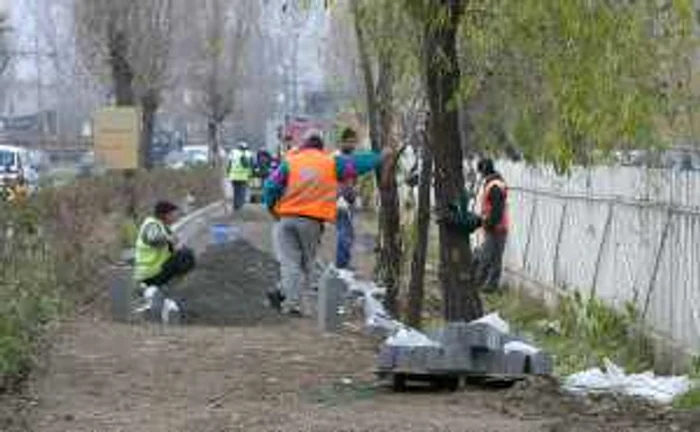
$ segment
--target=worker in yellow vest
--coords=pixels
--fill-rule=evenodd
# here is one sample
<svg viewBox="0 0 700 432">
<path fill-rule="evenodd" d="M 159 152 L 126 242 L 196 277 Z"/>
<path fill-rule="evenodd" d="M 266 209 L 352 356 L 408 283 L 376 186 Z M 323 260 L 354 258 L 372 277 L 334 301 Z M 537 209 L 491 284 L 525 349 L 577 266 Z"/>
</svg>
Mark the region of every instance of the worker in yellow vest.
<svg viewBox="0 0 700 432">
<path fill-rule="evenodd" d="M 245 142 L 240 142 L 238 147 L 232 150 L 229 155 L 228 170 L 228 177 L 233 189 L 233 206 L 234 210 L 239 210 L 245 205 L 247 194 L 248 185 L 253 175 L 254 161 L 254 156 Z"/>
<path fill-rule="evenodd" d="M 180 245 L 170 227 L 177 220 L 178 206 L 166 201 L 161 201 L 156 204 L 153 215 L 146 218 L 139 230 L 135 250 L 135 279 L 142 284 L 151 287 L 157 287 L 161 289 L 174 279 L 184 275 L 191 271 L 195 265 L 194 253 L 188 248 Z"/>
</svg>

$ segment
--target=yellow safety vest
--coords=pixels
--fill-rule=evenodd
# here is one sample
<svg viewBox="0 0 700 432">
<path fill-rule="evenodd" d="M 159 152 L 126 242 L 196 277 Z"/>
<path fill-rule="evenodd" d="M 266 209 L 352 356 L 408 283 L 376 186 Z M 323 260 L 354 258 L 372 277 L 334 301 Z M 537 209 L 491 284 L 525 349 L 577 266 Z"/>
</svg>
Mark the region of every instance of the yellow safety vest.
<svg viewBox="0 0 700 432">
<path fill-rule="evenodd" d="M 246 182 L 249 181 L 253 173 L 252 158 L 252 153 L 247 150 L 234 149 L 231 153 L 230 158 L 230 165 L 228 175 L 230 181 L 242 181 Z M 249 159 L 248 167 L 241 163 L 241 159 Z"/>
<path fill-rule="evenodd" d="M 156 218 L 152 217 L 148 217 L 141 226 L 136 243 L 135 254 L 135 280 L 142 281 L 152 278 L 160 273 L 164 264 L 172 255 L 170 248 L 166 246 L 158 248 L 149 245 L 143 242 L 142 238 L 146 227 L 151 224 L 158 224 L 162 230 L 167 230 L 164 224 Z"/>
</svg>

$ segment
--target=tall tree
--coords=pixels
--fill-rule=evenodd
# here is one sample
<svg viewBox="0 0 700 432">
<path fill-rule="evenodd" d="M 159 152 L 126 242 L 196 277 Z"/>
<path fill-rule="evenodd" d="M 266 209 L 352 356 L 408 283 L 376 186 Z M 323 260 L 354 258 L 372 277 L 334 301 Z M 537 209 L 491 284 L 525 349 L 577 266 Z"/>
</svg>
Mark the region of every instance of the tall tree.
<svg viewBox="0 0 700 432">
<path fill-rule="evenodd" d="M 397 112 L 407 105 L 402 91 L 407 84 L 406 77 L 412 77 L 415 70 L 416 40 L 400 2 L 388 0 L 350 0 L 360 66 L 365 85 L 366 108 L 373 150 L 401 147 L 402 143 L 396 132 L 400 128 Z M 385 170 L 384 183 L 379 191 L 380 204 L 377 266 L 375 272 L 380 283 L 387 288 L 386 307 L 391 313 L 398 314 L 398 297 L 401 278 L 403 248 L 400 223 L 400 202 L 396 178 Z M 420 92 L 420 87 L 413 87 L 411 92 Z M 388 170 L 394 170 L 392 165 Z"/>
<path fill-rule="evenodd" d="M 679 123 L 670 123 L 676 113 L 687 114 L 697 103 L 697 95 L 689 86 L 693 73 L 686 74 L 688 61 L 695 57 L 696 39 L 692 34 L 695 19 L 693 0 L 617 2 L 598 0 L 573 0 L 565 2 L 543 2 L 539 0 L 481 0 L 470 3 L 470 12 L 463 17 L 460 35 L 460 55 L 463 71 L 458 99 L 470 107 L 478 146 L 483 149 L 498 149 L 504 140 L 516 144 L 530 161 L 547 162 L 564 171 L 573 163 L 590 163 L 614 150 L 631 146 L 635 148 L 655 148 L 662 144 L 664 129 L 680 130 L 684 127 Z M 685 114 L 676 118 L 685 120 Z"/>
<path fill-rule="evenodd" d="M 260 12 L 259 2 L 254 0 L 241 0 L 234 2 L 223 0 L 206 0 L 200 12 L 202 16 L 198 23 L 196 44 L 192 81 L 197 92 L 196 104 L 206 119 L 208 142 L 212 161 L 217 161 L 220 147 L 220 133 L 222 125 L 234 111 L 237 93 L 242 83 L 246 65 L 244 61 L 252 38 L 257 29 Z"/>
<path fill-rule="evenodd" d="M 424 287 L 425 271 L 429 241 L 430 215 L 433 172 L 433 160 L 431 152 L 427 145 L 425 131 L 421 130 L 418 135 L 420 160 L 420 169 L 418 189 L 418 204 L 416 210 L 417 215 L 415 224 L 416 238 L 413 253 L 408 291 L 407 323 L 414 328 L 421 328 L 424 294 Z"/>
<path fill-rule="evenodd" d="M 121 106 L 130 106 L 141 105 L 143 125 L 140 147 L 140 164 L 145 167 L 150 167 L 149 151 L 154 128 L 155 116 L 160 103 L 161 93 L 168 81 L 170 54 L 174 24 L 174 0 L 76 0 L 74 4 L 78 42 L 84 59 L 89 61 L 88 65 L 95 75 L 102 76 L 107 73 L 116 105 Z"/>
<path fill-rule="evenodd" d="M 8 24 L 9 18 L 5 13 L 0 13 L 0 76 L 4 75 L 7 70 L 10 64 L 12 57 L 10 42 L 9 37 L 10 31 L 9 22 Z"/>
<path fill-rule="evenodd" d="M 461 74 L 457 46 L 458 33 L 466 2 L 459 0 L 432 0 L 423 11 L 425 37 L 424 44 L 424 74 L 426 81 L 426 89 L 430 110 L 429 135 L 435 166 L 435 195 L 437 208 L 446 208 L 460 197 L 464 187 L 463 154 L 459 130 L 459 115 L 452 101 L 460 86 Z M 443 297 L 443 316 L 448 321 L 471 320 L 482 316 L 483 308 L 478 291 L 471 278 L 472 255 L 470 243 L 448 226 L 442 224 L 439 229 L 440 253 L 440 266 L 439 273 Z"/>
</svg>

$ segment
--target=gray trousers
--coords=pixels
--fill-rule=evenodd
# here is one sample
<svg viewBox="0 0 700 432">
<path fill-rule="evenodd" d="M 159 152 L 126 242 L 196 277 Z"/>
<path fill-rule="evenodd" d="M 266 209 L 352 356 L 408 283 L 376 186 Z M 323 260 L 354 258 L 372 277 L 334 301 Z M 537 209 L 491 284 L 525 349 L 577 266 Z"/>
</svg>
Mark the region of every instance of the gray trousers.
<svg viewBox="0 0 700 432">
<path fill-rule="evenodd" d="M 502 259 L 507 240 L 507 233 L 502 233 L 486 232 L 483 244 L 475 251 L 476 284 L 485 291 L 490 292 L 498 290 L 502 273 Z"/>
<path fill-rule="evenodd" d="M 301 293 L 310 289 L 310 285 L 317 251 L 322 233 L 322 223 L 311 219 L 298 217 L 283 217 L 276 228 L 276 240 L 281 268 L 281 276 L 282 292 L 285 297 L 283 307 L 284 311 L 299 310 L 301 303 Z"/>
</svg>

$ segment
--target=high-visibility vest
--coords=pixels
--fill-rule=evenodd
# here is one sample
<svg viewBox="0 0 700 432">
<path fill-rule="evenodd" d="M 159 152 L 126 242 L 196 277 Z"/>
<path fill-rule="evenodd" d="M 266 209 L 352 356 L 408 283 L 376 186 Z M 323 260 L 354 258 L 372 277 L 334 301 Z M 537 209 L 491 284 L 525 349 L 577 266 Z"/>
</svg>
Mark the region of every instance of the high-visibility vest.
<svg viewBox="0 0 700 432">
<path fill-rule="evenodd" d="M 482 194 L 481 209 L 482 218 L 486 219 L 491 215 L 493 204 L 490 199 L 490 193 L 492 188 L 497 187 L 503 192 L 503 211 L 501 219 L 496 226 L 494 226 L 491 230 L 495 232 L 507 232 L 510 224 L 507 199 L 508 197 L 508 190 L 504 181 L 498 178 L 488 181 L 484 186 Z"/>
<path fill-rule="evenodd" d="M 154 217 L 148 217 L 141 226 L 136 243 L 135 254 L 135 279 L 138 281 L 143 281 L 158 275 L 162 270 L 163 265 L 172 255 L 171 247 L 166 246 L 158 248 L 151 246 L 145 243 L 142 238 L 146 227 L 151 224 L 157 224 L 162 230 L 167 231 L 167 228 L 161 221 Z"/>
<path fill-rule="evenodd" d="M 230 160 L 229 172 L 228 173 L 229 180 L 234 181 L 241 181 L 245 182 L 249 181 L 253 174 L 252 153 L 247 150 L 235 149 L 231 151 L 229 160 Z M 247 165 L 241 162 L 244 158 L 248 161 Z"/>
<path fill-rule="evenodd" d="M 287 161 L 289 172 L 285 192 L 275 208 L 277 216 L 299 216 L 312 218 L 327 222 L 335 222 L 337 215 L 337 191 L 338 185 L 335 156 L 316 149 L 304 149 L 288 156 Z"/>
</svg>

